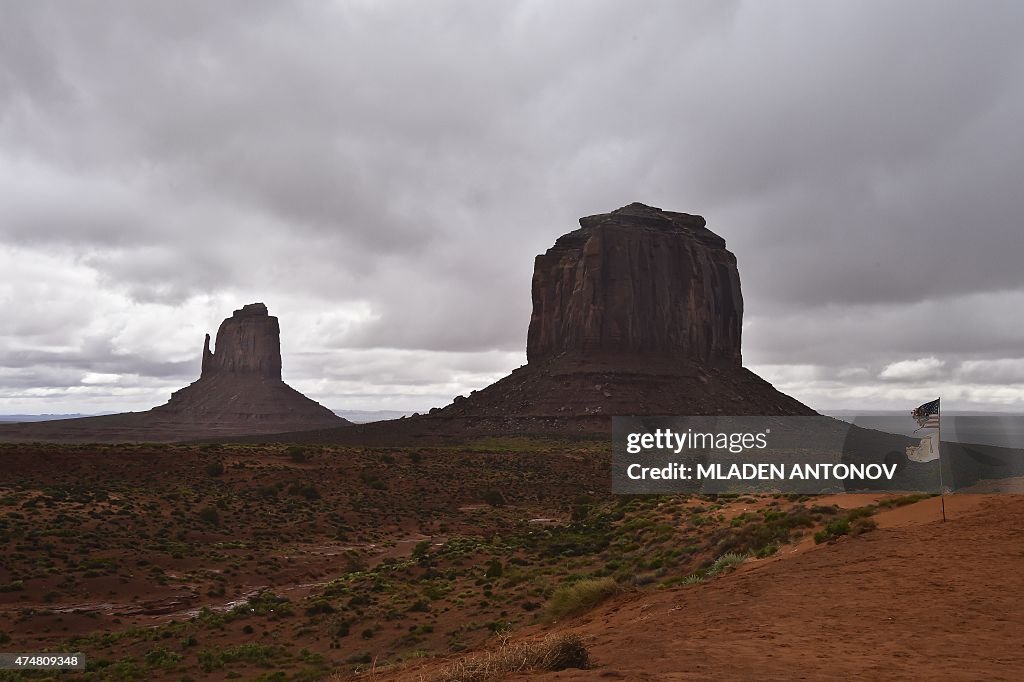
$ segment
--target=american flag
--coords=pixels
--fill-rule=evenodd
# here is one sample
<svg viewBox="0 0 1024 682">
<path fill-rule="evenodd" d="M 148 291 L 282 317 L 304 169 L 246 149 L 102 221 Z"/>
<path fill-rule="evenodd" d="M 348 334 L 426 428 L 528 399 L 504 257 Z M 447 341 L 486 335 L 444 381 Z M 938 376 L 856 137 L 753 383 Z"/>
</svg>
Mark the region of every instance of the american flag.
<svg viewBox="0 0 1024 682">
<path fill-rule="evenodd" d="M 918 424 L 919 429 L 930 428 L 939 428 L 939 414 L 940 398 L 936 400 L 923 404 L 912 410 L 912 416 Z"/>
</svg>

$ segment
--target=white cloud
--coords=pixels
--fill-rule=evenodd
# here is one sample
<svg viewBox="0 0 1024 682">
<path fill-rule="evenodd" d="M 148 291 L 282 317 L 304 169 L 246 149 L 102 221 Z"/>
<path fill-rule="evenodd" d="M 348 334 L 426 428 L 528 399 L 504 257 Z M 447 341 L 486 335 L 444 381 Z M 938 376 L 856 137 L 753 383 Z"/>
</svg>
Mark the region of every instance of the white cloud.
<svg viewBox="0 0 1024 682">
<path fill-rule="evenodd" d="M 934 357 L 928 357 L 911 360 L 900 361 L 889 364 L 879 373 L 879 378 L 909 381 L 918 381 L 936 377 L 945 366 L 945 362 Z"/>
</svg>

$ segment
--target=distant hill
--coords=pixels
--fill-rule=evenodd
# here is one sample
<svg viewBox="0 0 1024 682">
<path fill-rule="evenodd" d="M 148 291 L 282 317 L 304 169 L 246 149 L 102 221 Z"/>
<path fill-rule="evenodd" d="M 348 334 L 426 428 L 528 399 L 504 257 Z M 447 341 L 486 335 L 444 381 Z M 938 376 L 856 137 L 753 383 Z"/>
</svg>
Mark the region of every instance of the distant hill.
<svg viewBox="0 0 1024 682">
<path fill-rule="evenodd" d="M 414 414 L 414 411 L 374 410 L 332 410 L 335 414 L 353 423 L 366 423 L 397 419 Z"/>
<path fill-rule="evenodd" d="M 99 416 L 96 414 L 90 414 L 72 413 L 70 414 L 18 414 L 0 415 L 0 423 L 39 422 L 46 421 L 81 418 L 95 416 Z"/>
</svg>

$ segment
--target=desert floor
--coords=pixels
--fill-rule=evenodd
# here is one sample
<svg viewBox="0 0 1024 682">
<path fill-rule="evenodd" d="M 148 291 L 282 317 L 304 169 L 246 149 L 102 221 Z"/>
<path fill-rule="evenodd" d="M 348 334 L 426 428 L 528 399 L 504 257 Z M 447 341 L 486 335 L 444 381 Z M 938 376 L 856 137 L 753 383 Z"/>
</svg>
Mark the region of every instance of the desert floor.
<svg viewBox="0 0 1024 682">
<path fill-rule="evenodd" d="M 300 445 L 0 445 L 0 651 L 84 652 L 90 668 L 58 679 L 469 680 L 455 672 L 484 657 L 551 637 L 579 636 L 591 668 L 510 672 L 487 679 L 1019 679 L 1024 665 L 1024 576 L 1024 497 L 1003 493 L 947 496 L 948 522 L 940 522 L 937 498 L 889 495 L 616 497 L 608 494 L 608 451 L 603 441 L 489 438 L 458 445 L 388 448 Z M 0 679 L 36 678 L 0 673 Z"/>
</svg>

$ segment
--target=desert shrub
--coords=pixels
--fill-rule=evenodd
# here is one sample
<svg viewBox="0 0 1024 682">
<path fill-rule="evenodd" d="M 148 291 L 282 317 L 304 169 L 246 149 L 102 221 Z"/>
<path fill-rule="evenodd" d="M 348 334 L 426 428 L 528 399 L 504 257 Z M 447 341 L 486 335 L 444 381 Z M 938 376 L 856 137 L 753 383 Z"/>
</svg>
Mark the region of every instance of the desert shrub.
<svg viewBox="0 0 1024 682">
<path fill-rule="evenodd" d="M 675 576 L 661 583 L 662 587 L 686 586 L 704 583 L 706 580 L 705 574 L 698 572 L 683 576 Z"/>
<path fill-rule="evenodd" d="M 501 562 L 497 558 L 493 558 L 489 563 L 484 574 L 488 578 L 500 578 L 503 574 L 503 567 Z"/>
<path fill-rule="evenodd" d="M 706 571 L 706 575 L 712 576 L 727 572 L 734 569 L 746 560 L 747 555 L 738 553 L 727 553 L 717 558 Z"/>
<path fill-rule="evenodd" d="M 312 501 L 320 499 L 321 496 L 316 487 L 310 484 L 298 483 L 293 483 L 288 489 L 288 494 L 300 496 L 308 500 Z"/>
<path fill-rule="evenodd" d="M 426 557 L 432 544 L 432 540 L 422 540 L 415 545 L 412 552 L 412 557 L 418 560 Z"/>
<path fill-rule="evenodd" d="M 814 517 L 805 509 L 799 507 L 788 512 L 767 509 L 762 520 L 753 518 L 740 527 L 729 527 L 718 530 L 711 535 L 710 540 L 716 553 L 720 555 L 731 553 L 756 555 L 764 548 L 773 546 L 777 547 L 789 543 L 796 529 L 813 527 L 815 523 Z"/>
<path fill-rule="evenodd" d="M 246 604 L 236 606 L 232 611 L 237 614 L 244 614 L 249 613 L 259 615 L 269 615 L 274 614 L 278 616 L 284 616 L 291 615 L 292 611 L 292 606 L 288 597 L 280 597 L 269 591 L 263 591 L 249 598 Z"/>
<path fill-rule="evenodd" d="M 207 673 L 231 663 L 246 663 L 264 666 L 271 666 L 275 659 L 288 656 L 285 647 L 250 643 L 246 643 L 233 647 L 229 647 L 220 651 L 206 650 L 200 652 L 198 656 L 201 668 Z"/>
<path fill-rule="evenodd" d="M 216 477 L 223 475 L 225 471 L 225 467 L 222 461 L 215 461 L 210 463 L 206 467 L 206 472 L 209 476 Z"/>
<path fill-rule="evenodd" d="M 877 507 L 889 508 L 905 506 L 934 496 L 934 494 L 926 493 L 916 493 L 899 497 L 882 500 L 877 503 Z"/>
<path fill-rule="evenodd" d="M 321 599 L 312 603 L 305 611 L 306 615 L 311 616 L 319 614 L 329 614 L 335 611 L 334 607 L 326 600 Z"/>
<path fill-rule="evenodd" d="M 365 469 L 360 472 L 360 478 L 363 483 L 376 490 L 387 490 L 387 485 L 380 472 L 368 469 Z"/>
<path fill-rule="evenodd" d="M 172 667 L 179 662 L 182 658 L 180 654 L 174 653 L 162 647 L 158 647 L 147 652 L 144 657 L 146 664 L 153 667 Z"/>
<path fill-rule="evenodd" d="M 491 488 L 481 491 L 480 496 L 483 501 L 493 507 L 503 507 L 506 503 L 506 499 L 500 490 Z"/>
<path fill-rule="evenodd" d="M 503 679 L 510 674 L 546 671 L 558 671 L 572 668 L 585 669 L 589 668 L 589 653 L 580 636 L 575 634 L 551 635 L 540 641 L 511 644 L 506 643 L 494 650 L 466 657 L 446 667 L 434 678 L 440 682 L 483 682 L 496 679 Z"/>
<path fill-rule="evenodd" d="M 877 522 L 871 518 L 857 518 L 851 525 L 849 533 L 851 535 L 859 535 L 868 532 L 877 528 Z"/>
<path fill-rule="evenodd" d="M 220 516 L 218 511 L 215 507 L 207 506 L 198 511 L 198 517 L 200 521 L 209 525 L 216 526 L 220 526 Z"/>
<path fill-rule="evenodd" d="M 850 527 L 849 521 L 844 517 L 829 522 L 822 530 L 815 533 L 814 538 L 816 544 L 820 544 L 849 533 Z"/>
<path fill-rule="evenodd" d="M 559 619 L 580 614 L 594 607 L 618 591 L 618 586 L 613 578 L 607 578 L 585 579 L 556 589 L 550 599 L 547 612 L 550 618 Z"/>
<path fill-rule="evenodd" d="M 305 448 L 298 446 L 292 446 L 287 449 L 287 453 L 290 460 L 297 463 L 303 463 L 309 461 L 309 455 Z"/>
<path fill-rule="evenodd" d="M 876 508 L 872 506 L 867 506 L 865 507 L 857 508 L 850 511 L 845 517 L 847 521 L 852 522 L 858 519 L 865 518 L 871 516 L 876 512 Z"/>
</svg>

